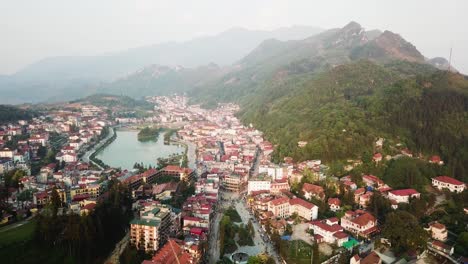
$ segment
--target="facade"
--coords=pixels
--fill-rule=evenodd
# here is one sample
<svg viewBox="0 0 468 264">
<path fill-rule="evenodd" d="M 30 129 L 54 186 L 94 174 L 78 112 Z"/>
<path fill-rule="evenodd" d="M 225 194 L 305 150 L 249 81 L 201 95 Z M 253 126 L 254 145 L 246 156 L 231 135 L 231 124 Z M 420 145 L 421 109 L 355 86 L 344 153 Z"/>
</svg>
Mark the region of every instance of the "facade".
<svg viewBox="0 0 468 264">
<path fill-rule="evenodd" d="M 395 190 L 389 191 L 388 196 L 388 197 L 391 201 L 395 201 L 398 205 L 398 203 L 409 203 L 409 201 L 411 198 L 415 198 L 419 199 L 420 197 L 420 193 L 413 189 L 402 189 L 400 190 Z"/>
<path fill-rule="evenodd" d="M 432 179 L 432 185 L 438 189 L 440 190 L 444 189 L 448 189 L 451 192 L 455 192 L 460 193 L 464 191 L 466 187 L 464 183 L 457 180 L 451 177 L 447 176 L 439 176 Z"/>
<path fill-rule="evenodd" d="M 376 218 L 372 215 L 364 211 L 360 210 L 354 211 L 347 211 L 341 219 L 341 226 L 346 230 L 352 233 L 363 237 L 367 237 L 374 232 L 377 231 L 377 222 Z"/>
<path fill-rule="evenodd" d="M 323 242 L 337 244 L 337 246 L 341 246 L 343 243 L 348 241 L 348 235 L 343 232 L 343 228 L 338 223 L 338 218 L 330 218 L 325 220 L 317 221 L 312 221 L 309 226 L 309 229 L 312 229 L 314 231 L 314 235 L 323 241 Z"/>
<path fill-rule="evenodd" d="M 286 218 L 290 216 L 295 213 L 296 213 L 301 217 L 307 220 L 315 220 L 318 216 L 318 207 L 315 205 L 299 198 L 290 199 L 286 197 L 281 197 L 268 202 L 268 211 L 272 212 L 274 216 L 282 218 Z"/>
<path fill-rule="evenodd" d="M 228 174 L 224 179 L 223 185 L 224 187 L 227 191 L 236 192 L 240 192 L 242 184 L 241 177 L 240 175 L 234 174 Z"/>
<path fill-rule="evenodd" d="M 447 239 L 447 233 L 448 233 L 445 225 L 442 224 L 437 222 L 435 222 L 430 224 L 428 230 L 432 238 L 440 241 L 445 242 Z"/>
<path fill-rule="evenodd" d="M 270 191 L 271 185 L 271 178 L 264 174 L 262 174 L 258 176 L 258 177 L 250 179 L 248 182 L 247 194 L 251 194 L 252 192 L 265 190 Z"/>
<path fill-rule="evenodd" d="M 304 197 L 309 200 L 310 199 L 313 197 L 316 198 L 320 200 L 324 200 L 325 198 L 325 193 L 323 187 L 321 186 L 308 183 L 304 183 L 302 190 L 304 194 Z"/>
<path fill-rule="evenodd" d="M 166 243 L 169 230 L 171 223 L 170 210 L 165 207 L 159 206 L 144 212 L 143 211 L 139 219 L 133 219 L 130 223 L 130 243 L 140 250 L 151 251 L 156 251 L 160 248 Z"/>
<path fill-rule="evenodd" d="M 92 184 L 88 185 L 83 185 L 70 189 L 70 199 L 72 200 L 78 196 L 80 196 L 84 197 L 85 195 L 89 197 L 90 198 L 96 198 L 99 196 L 100 192 L 100 185 L 98 184 Z"/>
</svg>

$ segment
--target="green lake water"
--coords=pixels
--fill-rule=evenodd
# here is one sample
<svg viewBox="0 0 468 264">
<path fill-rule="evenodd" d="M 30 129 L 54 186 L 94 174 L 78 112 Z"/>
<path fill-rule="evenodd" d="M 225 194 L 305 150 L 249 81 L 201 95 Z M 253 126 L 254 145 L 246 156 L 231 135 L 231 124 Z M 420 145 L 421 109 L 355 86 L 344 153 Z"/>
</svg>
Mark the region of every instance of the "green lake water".
<svg viewBox="0 0 468 264">
<path fill-rule="evenodd" d="M 170 145 L 164 145 L 164 133 L 160 133 L 157 141 L 140 142 L 137 138 L 138 131 L 122 131 L 116 130 L 117 138 L 108 146 L 100 152 L 96 157 L 100 159 L 105 163 L 112 167 L 120 167 L 123 169 L 132 169 L 136 162 L 141 163 L 141 162 L 146 166 L 150 165 L 154 167 L 157 162 L 157 158 L 165 158 L 172 154 L 182 154 L 185 150 L 184 146 Z"/>
</svg>

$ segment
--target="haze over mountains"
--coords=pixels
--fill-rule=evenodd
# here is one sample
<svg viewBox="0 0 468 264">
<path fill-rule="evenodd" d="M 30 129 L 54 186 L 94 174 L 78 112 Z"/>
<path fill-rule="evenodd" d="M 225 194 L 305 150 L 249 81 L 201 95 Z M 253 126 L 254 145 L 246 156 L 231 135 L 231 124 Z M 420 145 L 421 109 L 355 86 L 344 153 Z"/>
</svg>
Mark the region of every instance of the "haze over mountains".
<svg viewBox="0 0 468 264">
<path fill-rule="evenodd" d="M 365 59 L 381 63 L 387 63 L 394 60 L 402 60 L 431 65 L 444 69 L 448 68 L 448 62 L 443 58 L 427 59 L 411 44 L 393 32 L 374 30 L 367 31 L 354 21 L 342 28 L 323 31 L 315 27 L 298 26 L 270 31 L 254 31 L 237 28 L 226 31 L 214 36 L 204 37 L 181 43 L 170 42 L 98 56 L 80 57 L 63 57 L 47 58 L 31 65 L 11 76 L 0 76 L 0 91 L 4 92 L 0 103 L 15 103 L 71 100 L 95 93 L 121 94 L 136 97 L 151 95 L 166 94 L 174 92 L 198 92 L 193 87 L 201 87 L 201 91 L 207 92 L 210 86 L 229 87 L 229 91 L 222 91 L 227 95 L 238 85 L 250 88 L 259 80 L 264 80 L 265 75 L 293 63 L 298 71 L 306 71 L 319 72 L 354 60 Z M 206 97 L 212 97 L 215 93 L 209 93 Z M 250 75 L 250 80 L 243 77 Z"/>
<path fill-rule="evenodd" d="M 1 103 L 39 102 L 45 100 L 55 100 L 72 99 L 82 95 L 83 88 L 92 90 L 89 86 L 95 86 L 98 82 L 110 81 L 132 73 L 152 64 L 176 66 L 193 67 L 215 63 L 219 65 L 230 65 L 244 56 L 264 40 L 273 38 L 282 40 L 301 39 L 318 33 L 322 29 L 306 26 L 295 26 L 271 31 L 249 30 L 238 28 L 234 28 L 213 36 L 202 37 L 184 42 L 169 42 L 143 47 L 131 49 L 125 51 L 97 56 L 86 56 L 54 57 L 41 60 L 10 76 L 0 76 L 0 91 L 7 91 L 8 96 L 0 99 Z"/>
</svg>

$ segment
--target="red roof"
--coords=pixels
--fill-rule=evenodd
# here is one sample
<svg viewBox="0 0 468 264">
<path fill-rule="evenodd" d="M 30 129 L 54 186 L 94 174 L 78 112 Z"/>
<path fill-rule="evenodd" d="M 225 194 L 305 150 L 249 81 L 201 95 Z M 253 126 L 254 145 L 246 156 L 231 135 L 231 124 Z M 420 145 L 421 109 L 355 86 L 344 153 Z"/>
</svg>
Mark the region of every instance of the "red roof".
<svg viewBox="0 0 468 264">
<path fill-rule="evenodd" d="M 286 203 L 290 200 L 289 199 L 285 197 L 281 197 L 283 198 L 278 198 L 274 200 L 271 201 L 271 205 L 272 204 L 275 206 Z"/>
<path fill-rule="evenodd" d="M 292 205 L 299 205 L 304 207 L 308 209 L 311 209 L 315 207 L 315 205 L 304 200 L 299 198 L 294 198 L 290 200 L 289 199 L 289 203 Z"/>
<path fill-rule="evenodd" d="M 394 195 L 399 196 L 410 196 L 415 195 L 420 193 L 413 189 L 402 189 L 400 190 L 395 190 L 388 192 L 391 193 Z"/>
<path fill-rule="evenodd" d="M 339 206 L 341 205 L 341 200 L 340 202 L 339 198 L 329 198 L 328 200 L 328 204 L 330 205 L 334 205 Z"/>
<path fill-rule="evenodd" d="M 341 239 L 346 238 L 349 236 L 345 233 L 340 231 L 341 232 L 337 232 L 332 235 L 338 239 Z"/>
<path fill-rule="evenodd" d="M 324 196 L 324 190 L 322 186 L 306 183 L 305 182 L 302 189 L 304 192 L 308 192 L 312 193 L 317 194 L 320 196 Z"/>
<path fill-rule="evenodd" d="M 464 185 L 464 183 L 457 180 L 451 177 L 447 176 L 439 176 L 434 178 L 432 178 L 438 181 L 454 185 Z"/>
</svg>

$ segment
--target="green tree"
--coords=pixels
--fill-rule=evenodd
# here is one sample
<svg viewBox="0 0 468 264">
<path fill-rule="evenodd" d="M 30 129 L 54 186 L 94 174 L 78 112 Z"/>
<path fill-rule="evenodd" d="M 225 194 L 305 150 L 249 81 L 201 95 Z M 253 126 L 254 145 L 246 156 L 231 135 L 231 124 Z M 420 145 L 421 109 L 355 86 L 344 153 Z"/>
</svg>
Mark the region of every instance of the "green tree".
<svg viewBox="0 0 468 264">
<path fill-rule="evenodd" d="M 458 235 L 457 240 L 455 246 L 455 251 L 459 254 L 464 256 L 468 255 L 468 232 L 463 232 Z"/>
<path fill-rule="evenodd" d="M 400 254 L 408 251 L 408 250 L 421 252 L 425 249 L 428 236 L 427 233 L 421 226 L 415 217 L 409 213 L 404 211 L 395 211 L 397 212 L 392 212 L 387 215 L 385 224 L 384 224 L 382 232 L 383 236 L 389 240 L 395 253 Z"/>
</svg>

